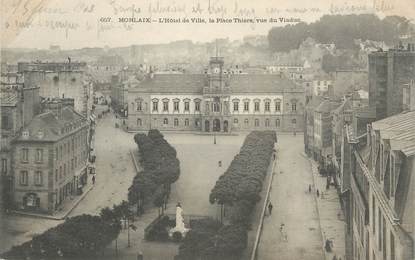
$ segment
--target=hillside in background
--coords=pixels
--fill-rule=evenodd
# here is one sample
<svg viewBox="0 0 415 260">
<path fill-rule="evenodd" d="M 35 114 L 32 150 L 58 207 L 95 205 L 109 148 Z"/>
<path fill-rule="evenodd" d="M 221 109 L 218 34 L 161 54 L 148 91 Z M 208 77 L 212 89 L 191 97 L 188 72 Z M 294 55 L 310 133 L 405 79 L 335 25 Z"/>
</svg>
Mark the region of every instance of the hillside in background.
<svg viewBox="0 0 415 260">
<path fill-rule="evenodd" d="M 298 48 L 303 41 L 310 37 L 321 43 L 334 43 L 338 49 L 354 49 L 359 47 L 355 43 L 355 39 L 368 40 L 384 42 L 388 45 L 393 45 L 397 43 L 402 35 L 415 34 L 415 27 L 409 20 L 403 17 L 395 16 L 389 16 L 382 19 L 375 15 L 369 14 L 364 14 L 360 15 L 327 15 L 323 16 L 316 22 L 310 24 L 300 23 L 293 25 L 289 25 L 282 27 L 275 27 L 270 30 L 268 36 L 270 50 L 274 52 L 285 52 Z"/>
</svg>

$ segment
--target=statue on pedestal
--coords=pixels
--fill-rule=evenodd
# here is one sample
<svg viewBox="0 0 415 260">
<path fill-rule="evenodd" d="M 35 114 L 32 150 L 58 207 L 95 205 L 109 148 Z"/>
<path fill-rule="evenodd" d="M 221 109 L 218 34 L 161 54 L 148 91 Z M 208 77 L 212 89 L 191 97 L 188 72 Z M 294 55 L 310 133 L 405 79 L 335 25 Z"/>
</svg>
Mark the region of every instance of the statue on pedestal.
<svg viewBox="0 0 415 260">
<path fill-rule="evenodd" d="M 169 234 L 171 238 L 174 232 L 179 232 L 182 234 L 183 238 L 189 230 L 185 227 L 184 222 L 183 214 L 183 210 L 181 206 L 180 202 L 179 202 L 176 207 L 176 225 L 174 228 L 170 229 Z"/>
</svg>

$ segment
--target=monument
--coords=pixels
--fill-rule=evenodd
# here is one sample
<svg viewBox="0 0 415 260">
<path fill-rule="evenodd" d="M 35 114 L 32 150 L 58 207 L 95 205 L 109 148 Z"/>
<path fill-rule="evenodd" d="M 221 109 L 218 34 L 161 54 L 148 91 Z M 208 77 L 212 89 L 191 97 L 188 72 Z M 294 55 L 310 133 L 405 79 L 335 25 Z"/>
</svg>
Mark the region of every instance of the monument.
<svg viewBox="0 0 415 260">
<path fill-rule="evenodd" d="M 170 229 L 169 234 L 171 238 L 175 232 L 180 232 L 182 235 L 183 238 L 189 230 L 185 227 L 184 222 L 183 214 L 183 210 L 181 206 L 180 201 L 176 206 L 176 224 L 174 228 Z"/>
</svg>

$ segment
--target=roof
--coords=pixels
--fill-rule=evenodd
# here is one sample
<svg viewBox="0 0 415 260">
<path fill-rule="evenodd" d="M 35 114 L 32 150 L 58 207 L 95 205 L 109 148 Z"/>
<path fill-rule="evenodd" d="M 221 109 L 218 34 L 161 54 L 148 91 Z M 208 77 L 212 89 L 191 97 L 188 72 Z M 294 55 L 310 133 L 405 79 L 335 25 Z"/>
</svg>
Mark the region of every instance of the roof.
<svg viewBox="0 0 415 260">
<path fill-rule="evenodd" d="M 330 99 L 325 99 L 315 110 L 315 112 L 330 112 L 336 108 L 341 104 L 339 103 L 334 101 L 328 100 Z"/>
<path fill-rule="evenodd" d="M 84 121 L 83 122 L 82 127 L 87 122 L 84 117 L 79 114 L 69 107 L 63 107 L 62 110 L 61 118 L 57 118 L 51 111 L 44 113 L 38 115 L 34 117 L 28 126 L 24 128 L 21 135 L 17 139 L 17 141 L 56 141 L 67 134 L 67 131 L 63 131 L 61 130 L 80 120 Z M 29 137 L 23 137 L 23 132 L 29 132 Z"/>
<path fill-rule="evenodd" d="M 348 100 L 350 99 L 346 99 L 339 105 L 341 106 L 339 106 L 332 111 L 333 113 L 338 114 L 339 114 L 346 110 L 352 109 L 352 106 L 350 101 Z"/>
<path fill-rule="evenodd" d="M 152 78 L 148 77 L 138 85 L 136 89 L 140 91 L 145 91 L 153 93 L 184 93 L 201 94 L 208 79 L 207 74 L 154 74 Z M 303 89 L 296 86 L 293 82 L 286 78 L 279 75 L 271 74 L 236 74 L 232 75 L 223 75 L 223 79 L 228 81 L 233 93 L 265 93 L 282 92 L 289 89 L 299 91 L 303 91 Z"/>
<path fill-rule="evenodd" d="M 397 150 L 401 150 L 406 156 L 410 156 L 415 155 L 415 111 L 411 111 L 409 112 L 404 112 L 372 123 L 372 129 L 380 131 L 380 133 L 382 138 L 391 140 L 391 145 L 393 149 Z"/>
<path fill-rule="evenodd" d="M 14 91 L 3 91 L 1 92 L 0 93 L 0 105 L 3 106 L 14 106 L 17 104 L 18 100 L 18 92 Z"/>
</svg>

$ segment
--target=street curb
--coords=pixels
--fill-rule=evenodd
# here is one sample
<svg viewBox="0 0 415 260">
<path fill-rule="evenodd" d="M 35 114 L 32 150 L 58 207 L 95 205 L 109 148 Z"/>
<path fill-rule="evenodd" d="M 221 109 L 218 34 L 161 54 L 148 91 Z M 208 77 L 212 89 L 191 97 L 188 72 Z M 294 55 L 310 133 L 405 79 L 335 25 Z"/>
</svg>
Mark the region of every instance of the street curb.
<svg viewBox="0 0 415 260">
<path fill-rule="evenodd" d="M 136 170 L 136 174 L 137 173 L 141 172 L 139 170 L 138 164 L 135 157 L 134 153 L 132 149 L 130 149 L 130 155 L 132 158 L 133 163 Z"/>
<path fill-rule="evenodd" d="M 86 196 L 92 189 L 95 186 L 91 185 L 79 198 L 63 216 L 57 216 L 42 214 L 26 212 L 15 210 L 11 210 L 10 213 L 19 215 L 33 217 L 46 219 L 55 220 L 64 220 L 78 205 Z"/>
</svg>

